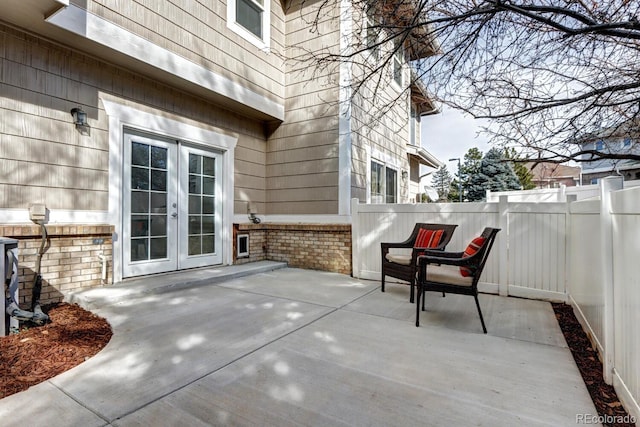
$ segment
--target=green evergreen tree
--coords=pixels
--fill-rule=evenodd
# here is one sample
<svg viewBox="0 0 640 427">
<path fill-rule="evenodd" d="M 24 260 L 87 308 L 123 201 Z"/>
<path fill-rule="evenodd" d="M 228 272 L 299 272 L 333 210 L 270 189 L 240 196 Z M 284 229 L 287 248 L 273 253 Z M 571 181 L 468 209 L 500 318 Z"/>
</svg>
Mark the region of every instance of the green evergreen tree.
<svg viewBox="0 0 640 427">
<path fill-rule="evenodd" d="M 449 192 L 448 194 L 448 198 L 447 198 L 449 202 L 459 202 L 460 200 L 460 196 L 459 190 L 458 179 L 454 178 L 451 182 Z"/>
<path fill-rule="evenodd" d="M 438 201 L 446 201 L 448 198 L 452 177 L 448 170 L 446 165 L 444 165 L 434 173 L 432 179 L 432 185 L 438 193 Z"/>
<path fill-rule="evenodd" d="M 514 170 L 519 180 L 522 190 L 529 190 L 535 188 L 535 184 L 533 182 L 533 175 L 529 168 L 527 168 L 524 162 L 512 161 L 511 163 Z M 506 148 L 504 154 L 504 158 L 512 160 L 518 160 L 522 159 L 518 154 L 514 148 Z"/>
<path fill-rule="evenodd" d="M 497 191 L 501 191 L 516 190 L 520 189 L 520 183 L 512 167 L 510 162 L 504 161 L 505 160 L 501 151 L 495 148 L 493 148 L 486 153 L 481 162 L 478 173 L 470 177 L 469 184 L 469 191 L 466 195 L 470 201 L 479 201 L 485 199 L 486 190 Z"/>
<path fill-rule="evenodd" d="M 479 172 L 481 162 L 483 158 L 483 153 L 476 147 L 471 148 L 465 153 L 463 161 L 457 174 L 457 179 L 460 180 L 463 194 L 463 200 L 468 200 L 466 196 L 470 189 L 470 179 Z"/>
</svg>

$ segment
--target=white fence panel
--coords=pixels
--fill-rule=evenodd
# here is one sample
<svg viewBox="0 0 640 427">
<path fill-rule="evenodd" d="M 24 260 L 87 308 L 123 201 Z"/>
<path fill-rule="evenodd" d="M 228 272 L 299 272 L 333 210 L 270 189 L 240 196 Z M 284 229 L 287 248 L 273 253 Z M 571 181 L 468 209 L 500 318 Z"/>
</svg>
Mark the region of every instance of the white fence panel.
<svg viewBox="0 0 640 427">
<path fill-rule="evenodd" d="M 482 232 L 485 227 L 501 228 L 482 275 L 480 289 L 485 292 L 503 292 L 513 295 L 565 301 L 565 276 L 566 253 L 565 242 L 567 209 L 565 203 L 538 204 L 534 203 L 465 203 L 404 205 L 384 204 L 362 205 L 355 202 L 352 209 L 353 221 L 354 260 L 353 265 L 354 276 L 365 279 L 379 280 L 381 268 L 380 242 L 402 242 L 409 236 L 416 222 L 425 222 L 457 224 L 457 228 L 446 250 L 453 251 L 463 251 L 471 240 Z M 510 291 L 506 286 L 508 282 L 512 285 Z"/>
<path fill-rule="evenodd" d="M 600 193 L 600 184 L 576 186 L 567 187 L 563 185 L 558 188 L 523 190 L 495 192 L 487 191 L 486 202 L 498 202 L 500 196 L 507 196 L 510 202 L 566 202 L 568 196 L 576 195 L 576 200 L 580 201 L 599 197 Z M 635 180 L 631 181 L 624 181 L 624 188 L 628 188 L 640 186 L 640 180 Z"/>
<path fill-rule="evenodd" d="M 509 294 L 526 297 L 533 296 L 564 301 L 566 293 L 566 243 L 567 221 L 567 208 L 565 203 L 553 203 L 539 204 L 509 204 Z"/>
<path fill-rule="evenodd" d="M 570 224 L 570 244 L 569 273 L 571 280 L 569 288 L 571 303 L 577 310 L 577 316 L 586 330 L 590 332 L 600 353 L 603 354 L 604 318 L 604 285 L 601 279 L 603 275 L 602 267 L 601 240 L 600 201 L 583 201 L 570 204 L 571 215 Z"/>
<path fill-rule="evenodd" d="M 500 196 L 507 196 L 510 203 L 511 202 L 563 202 L 565 198 L 564 188 L 551 188 L 547 189 L 518 190 L 514 191 L 505 191 L 495 192 L 487 191 L 486 198 L 486 202 L 498 202 Z"/>
<path fill-rule="evenodd" d="M 640 356 L 640 334 L 637 329 L 640 324 L 640 270 L 638 266 L 640 251 L 640 188 L 637 187 L 612 193 L 613 247 L 614 289 L 614 365 L 615 369 L 613 378 L 616 391 L 630 413 L 640 419 Z"/>
<path fill-rule="evenodd" d="M 447 249 L 453 251 L 463 251 L 468 243 L 474 237 L 480 234 L 486 226 L 497 226 L 497 205 L 491 205 L 483 203 L 451 204 L 417 204 L 413 205 L 389 204 L 380 204 L 360 205 L 356 203 L 352 210 L 354 218 L 353 223 L 354 261 L 353 268 L 355 277 L 376 280 L 380 280 L 381 263 L 380 242 L 400 242 L 405 240 L 410 234 L 416 222 L 424 222 L 450 224 L 459 224 Z M 494 263 L 488 262 L 483 280 L 487 277 L 497 277 L 497 268 L 491 267 Z"/>
</svg>

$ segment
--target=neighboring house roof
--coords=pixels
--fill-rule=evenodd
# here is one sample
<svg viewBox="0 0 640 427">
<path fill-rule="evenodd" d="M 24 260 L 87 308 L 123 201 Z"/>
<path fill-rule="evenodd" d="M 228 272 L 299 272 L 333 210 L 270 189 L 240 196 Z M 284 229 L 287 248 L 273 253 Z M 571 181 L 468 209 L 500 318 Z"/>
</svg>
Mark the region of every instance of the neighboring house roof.
<svg viewBox="0 0 640 427">
<path fill-rule="evenodd" d="M 548 162 L 541 162 L 539 163 L 527 163 L 526 165 L 533 175 L 532 181 L 537 184 L 541 183 L 560 182 L 576 182 L 580 180 L 581 168 L 576 166 L 571 166 Z"/>
</svg>

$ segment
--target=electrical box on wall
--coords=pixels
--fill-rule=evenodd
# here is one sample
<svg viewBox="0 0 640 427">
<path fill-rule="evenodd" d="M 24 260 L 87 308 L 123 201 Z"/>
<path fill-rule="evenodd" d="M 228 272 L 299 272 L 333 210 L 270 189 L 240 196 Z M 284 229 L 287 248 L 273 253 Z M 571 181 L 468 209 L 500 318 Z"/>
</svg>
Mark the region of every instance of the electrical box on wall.
<svg viewBox="0 0 640 427">
<path fill-rule="evenodd" d="M 29 212 L 30 220 L 36 222 L 46 221 L 46 216 L 47 210 L 45 205 L 43 204 L 32 204 L 29 208 Z"/>
</svg>

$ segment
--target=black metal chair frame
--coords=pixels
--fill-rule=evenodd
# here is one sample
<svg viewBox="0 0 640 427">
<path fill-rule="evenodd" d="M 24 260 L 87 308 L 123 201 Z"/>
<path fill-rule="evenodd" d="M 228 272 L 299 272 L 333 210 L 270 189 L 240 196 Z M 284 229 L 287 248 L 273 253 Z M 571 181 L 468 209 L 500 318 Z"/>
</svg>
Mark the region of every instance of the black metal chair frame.
<svg viewBox="0 0 640 427">
<path fill-rule="evenodd" d="M 474 297 L 479 316 L 481 321 L 483 330 L 486 335 L 487 331 L 478 299 L 478 292 L 477 285 L 496 236 L 500 229 L 487 227 L 480 236 L 486 239 L 476 253 L 467 257 L 463 257 L 464 252 L 441 252 L 427 251 L 425 255 L 418 257 L 418 274 L 417 285 L 418 291 L 416 307 L 416 326 L 419 327 L 419 316 L 420 310 L 425 311 L 425 295 L 427 291 L 439 292 L 466 295 L 470 295 Z M 472 280 L 470 285 L 464 285 L 432 281 L 426 280 L 428 268 L 430 264 L 459 266 L 469 268 Z M 422 297 L 422 305 L 420 308 L 420 301 Z"/>
<path fill-rule="evenodd" d="M 416 223 L 412 232 L 408 239 L 403 242 L 395 243 L 381 243 L 381 254 L 382 258 L 381 271 L 381 291 L 385 293 L 385 275 L 409 282 L 410 288 L 410 302 L 414 303 L 414 289 L 416 281 L 418 255 L 427 250 L 436 251 L 443 251 L 449 242 L 457 225 L 424 223 Z M 433 248 L 413 248 L 420 229 L 433 230 L 443 230 L 444 232 L 440 242 L 438 246 Z M 387 260 L 386 256 L 391 248 L 412 248 L 411 263 L 407 265 L 397 263 Z"/>
</svg>

